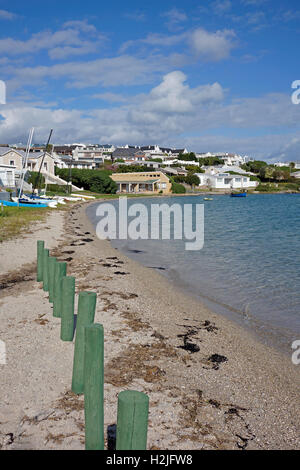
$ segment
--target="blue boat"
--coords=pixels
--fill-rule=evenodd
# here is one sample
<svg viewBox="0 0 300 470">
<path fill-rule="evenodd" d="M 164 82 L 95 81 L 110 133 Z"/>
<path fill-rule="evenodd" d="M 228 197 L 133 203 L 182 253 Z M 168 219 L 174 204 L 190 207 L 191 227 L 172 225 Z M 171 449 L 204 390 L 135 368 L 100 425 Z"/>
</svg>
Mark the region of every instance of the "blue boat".
<svg viewBox="0 0 300 470">
<path fill-rule="evenodd" d="M 241 192 L 239 193 L 231 193 L 231 197 L 246 197 L 247 195 L 247 193 L 245 192 Z"/>
<path fill-rule="evenodd" d="M 3 206 L 12 207 L 17 207 L 36 208 L 44 208 L 49 207 L 45 204 L 35 203 L 24 203 L 20 202 L 20 203 L 1 200 L 0 201 L 0 205 L 2 204 Z"/>
</svg>

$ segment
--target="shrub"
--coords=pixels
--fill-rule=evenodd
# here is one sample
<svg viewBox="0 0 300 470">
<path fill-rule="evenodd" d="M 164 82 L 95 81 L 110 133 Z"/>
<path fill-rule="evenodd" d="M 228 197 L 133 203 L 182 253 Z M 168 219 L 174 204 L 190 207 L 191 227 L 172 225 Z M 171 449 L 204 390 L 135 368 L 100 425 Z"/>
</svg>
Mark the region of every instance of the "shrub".
<svg viewBox="0 0 300 470">
<path fill-rule="evenodd" d="M 68 194 L 69 188 L 69 187 L 70 186 L 66 185 L 48 184 L 47 187 L 47 192 L 59 193 Z"/>
<path fill-rule="evenodd" d="M 109 176 L 112 172 L 108 170 L 96 170 L 76 169 L 72 169 L 72 182 L 75 186 L 82 187 L 86 190 L 106 194 L 115 194 L 117 190 L 117 185 Z M 56 168 L 56 174 L 60 177 L 66 181 L 69 181 L 69 177 L 70 173 L 69 169 L 60 169 Z"/>
<path fill-rule="evenodd" d="M 31 171 L 30 170 L 28 179 L 25 180 L 29 183 L 27 184 L 32 184 L 32 185 L 34 188 L 38 186 L 39 187 L 39 188 L 44 187 L 45 183 L 45 178 L 41 173 L 38 179 L 38 172 Z M 37 184 L 37 179 L 38 181 L 38 185 Z"/>
<path fill-rule="evenodd" d="M 174 182 L 172 182 L 172 192 L 175 194 L 182 194 L 186 193 L 186 188 L 181 184 Z"/>
</svg>

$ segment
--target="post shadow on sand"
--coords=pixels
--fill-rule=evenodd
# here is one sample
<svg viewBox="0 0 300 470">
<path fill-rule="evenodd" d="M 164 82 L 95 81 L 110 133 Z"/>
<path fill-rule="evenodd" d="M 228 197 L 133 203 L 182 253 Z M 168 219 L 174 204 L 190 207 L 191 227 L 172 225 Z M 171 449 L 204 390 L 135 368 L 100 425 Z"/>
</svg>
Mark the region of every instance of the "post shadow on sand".
<svg viewBox="0 0 300 470">
<path fill-rule="evenodd" d="M 116 450 L 116 438 L 117 426 L 116 424 L 112 424 L 107 426 L 107 449 L 108 451 L 112 451 Z"/>
<path fill-rule="evenodd" d="M 74 323 L 73 334 L 73 338 L 74 338 L 76 330 L 77 322 L 77 316 L 79 315 L 75 314 L 74 315 Z"/>
</svg>

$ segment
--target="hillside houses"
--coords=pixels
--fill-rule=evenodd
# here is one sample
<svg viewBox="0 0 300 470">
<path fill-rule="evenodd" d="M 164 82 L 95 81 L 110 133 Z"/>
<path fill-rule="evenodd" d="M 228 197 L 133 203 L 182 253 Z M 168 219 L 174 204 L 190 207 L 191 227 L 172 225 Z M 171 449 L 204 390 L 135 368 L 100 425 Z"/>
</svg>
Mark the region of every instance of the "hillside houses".
<svg viewBox="0 0 300 470">
<path fill-rule="evenodd" d="M 26 153 L 22 150 L 18 150 L 10 147 L 0 147 L 0 186 L 15 187 L 17 179 L 20 179 L 24 165 Z M 55 160 L 52 155 L 46 152 L 44 157 L 44 152 L 37 151 L 29 153 L 28 164 L 27 169 L 30 171 L 39 171 L 42 162 L 41 172 L 47 177 L 55 176 Z"/>
<path fill-rule="evenodd" d="M 112 154 L 112 158 L 113 162 L 120 159 L 125 161 L 123 162 L 142 162 L 146 160 L 147 159 L 146 154 L 142 150 L 135 147 L 130 147 L 128 148 L 117 148 Z"/>
</svg>

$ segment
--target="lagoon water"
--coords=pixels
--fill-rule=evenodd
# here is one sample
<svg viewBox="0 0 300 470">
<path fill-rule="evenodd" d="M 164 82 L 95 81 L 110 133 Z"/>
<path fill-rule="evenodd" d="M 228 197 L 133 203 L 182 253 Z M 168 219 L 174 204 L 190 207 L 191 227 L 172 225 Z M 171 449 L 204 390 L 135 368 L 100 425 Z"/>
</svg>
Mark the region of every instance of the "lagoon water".
<svg viewBox="0 0 300 470">
<path fill-rule="evenodd" d="M 112 240 L 112 245 L 133 259 L 150 268 L 156 269 L 187 292 L 198 297 L 212 309 L 237 321 L 252 330 L 264 341 L 290 354 L 292 341 L 300 338 L 300 195 L 286 194 L 249 195 L 245 198 L 235 198 L 220 195 L 214 196 L 212 201 L 204 201 L 204 196 L 190 196 L 171 198 L 150 198 L 128 199 L 128 206 L 137 203 L 144 203 L 148 209 L 151 204 L 204 204 L 205 212 L 205 236 L 204 247 L 199 251 L 185 251 L 185 241 L 177 240 Z M 99 219 L 96 214 L 97 203 L 87 208 L 87 214 L 95 226 Z M 118 209 L 118 201 L 110 201 Z"/>
</svg>

